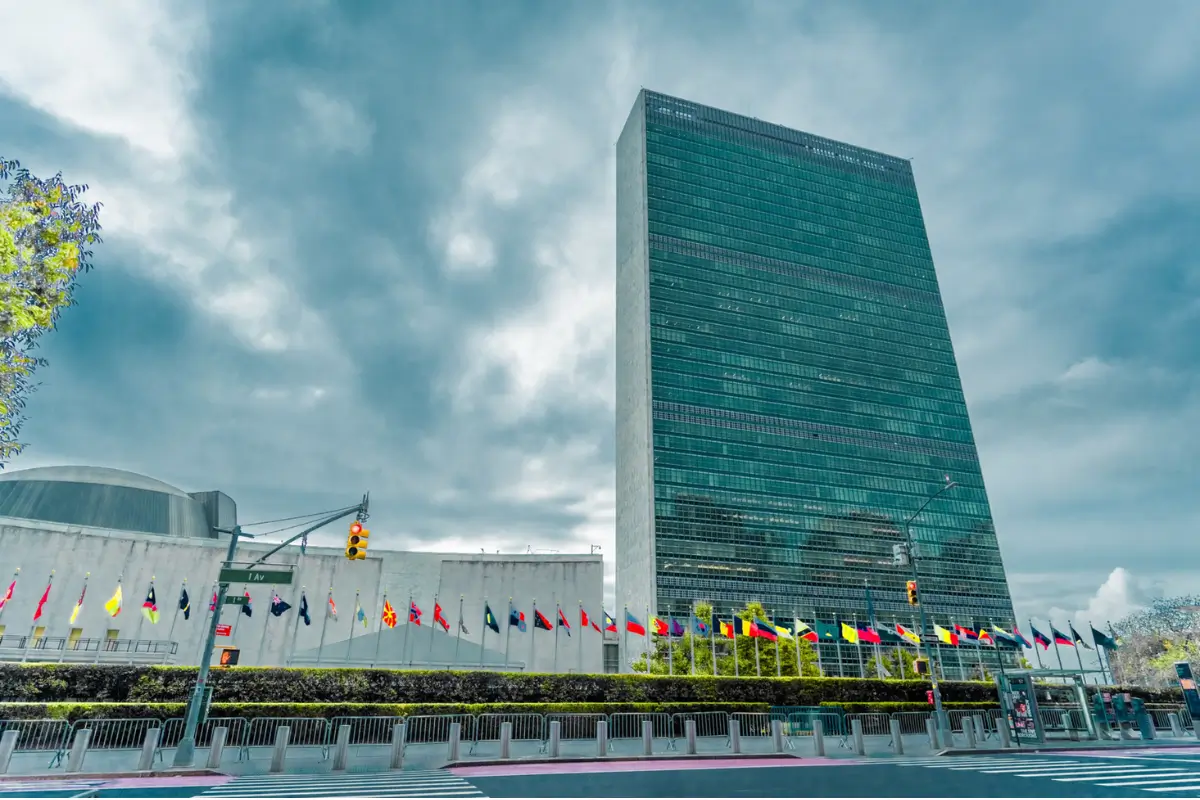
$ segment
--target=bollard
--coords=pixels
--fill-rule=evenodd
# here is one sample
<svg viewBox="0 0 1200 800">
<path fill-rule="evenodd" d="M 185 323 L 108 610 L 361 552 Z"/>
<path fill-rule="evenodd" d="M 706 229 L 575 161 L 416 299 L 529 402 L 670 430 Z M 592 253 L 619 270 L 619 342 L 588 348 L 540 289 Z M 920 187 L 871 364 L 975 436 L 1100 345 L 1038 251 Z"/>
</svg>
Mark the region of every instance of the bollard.
<svg viewBox="0 0 1200 800">
<path fill-rule="evenodd" d="M 1060 717 L 1060 721 L 1064 729 L 1068 734 L 1069 739 L 1072 741 L 1079 741 L 1078 733 L 1074 728 L 1071 721 L 1071 717 L 1069 713 L 1063 712 Z"/>
<path fill-rule="evenodd" d="M 1168 718 L 1172 738 L 1182 738 L 1184 735 L 1183 728 L 1179 716 L 1176 712 L 1168 712 Z"/>
<path fill-rule="evenodd" d="M 1007 719 L 999 719 L 997 722 L 997 733 L 999 744 L 1002 749 L 1006 749 L 1011 747 L 1011 742 L 1009 729 Z"/>
<path fill-rule="evenodd" d="M 406 734 L 406 727 L 405 723 L 398 723 L 393 726 L 391 741 L 391 748 L 389 766 L 391 770 L 403 770 L 403 765 Z"/>
<path fill-rule="evenodd" d="M 1153 719 L 1147 714 L 1139 714 L 1137 717 L 1138 726 L 1143 740 L 1152 740 L 1156 738 L 1156 733 Z"/>
<path fill-rule="evenodd" d="M 967 749 L 976 749 L 977 745 L 976 734 L 974 727 L 974 719 L 965 716 L 962 720 L 962 726 Z"/>
<path fill-rule="evenodd" d="M 862 723 L 860 719 L 853 719 L 851 722 L 851 728 L 855 753 L 860 756 L 865 756 L 865 745 L 862 728 Z"/>
<path fill-rule="evenodd" d="M 212 734 L 206 767 L 210 769 L 215 770 L 219 769 L 223 755 L 223 751 L 228 733 L 228 727 L 215 727 Z"/>
<path fill-rule="evenodd" d="M 338 727 L 331 771 L 346 771 L 348 760 L 348 753 L 351 730 L 351 726 L 347 724 L 343 724 Z"/>
<path fill-rule="evenodd" d="M 650 720 L 643 720 L 642 727 L 643 754 L 648 756 L 653 754 L 653 722 Z"/>
<path fill-rule="evenodd" d="M 161 732 L 161 728 L 155 727 L 147 729 L 145 735 L 137 769 L 141 772 L 153 770 L 154 758 L 157 750 Z"/>
<path fill-rule="evenodd" d="M 697 755 L 696 726 L 694 719 L 687 719 L 685 722 L 686 753 L 689 755 Z"/>
<path fill-rule="evenodd" d="M 76 773 L 81 771 L 87 752 L 91 733 L 91 729 L 85 728 L 77 730 L 68 755 L 66 771 L 69 773 Z"/>
<path fill-rule="evenodd" d="M 771 730 L 774 752 L 778 754 L 784 752 L 783 724 L 781 720 L 776 719 L 771 721 Z"/>
<path fill-rule="evenodd" d="M 11 729 L 4 732 L 0 739 L 0 775 L 6 774 L 8 770 L 12 757 L 18 743 L 20 731 Z"/>
<path fill-rule="evenodd" d="M 286 764 L 286 754 L 290 736 L 290 726 L 280 726 L 277 730 L 274 745 L 274 749 L 271 760 L 269 770 L 272 773 L 280 773 L 284 771 Z"/>
<path fill-rule="evenodd" d="M 598 756 L 603 757 L 607 756 L 608 750 L 608 732 L 606 720 L 599 720 L 597 723 L 597 738 Z"/>
<path fill-rule="evenodd" d="M 451 722 L 450 727 L 448 741 L 447 756 L 447 760 L 452 763 L 459 760 L 461 732 L 461 722 Z"/>
<path fill-rule="evenodd" d="M 973 723 L 973 727 L 975 731 L 978 745 L 982 747 L 987 737 L 987 727 L 982 716 L 978 715 L 972 716 Z"/>
<path fill-rule="evenodd" d="M 897 755 L 903 755 L 904 752 L 900 721 L 895 719 L 890 719 L 889 724 L 891 737 L 893 744 L 894 753 Z"/>
<path fill-rule="evenodd" d="M 561 728 L 561 721 L 554 720 L 549 723 L 549 734 L 548 753 L 550 758 L 558 758 L 560 754 Z"/>
<path fill-rule="evenodd" d="M 816 756 L 821 757 L 825 757 L 825 748 L 823 730 L 823 721 L 819 719 L 815 719 L 812 723 L 812 733 Z"/>
<path fill-rule="evenodd" d="M 734 754 L 741 754 L 740 737 L 740 720 L 730 720 L 728 724 L 729 726 L 729 733 L 731 752 Z"/>
<path fill-rule="evenodd" d="M 512 723 L 508 721 L 501 723 L 500 734 L 500 758 L 506 760 L 511 758 L 511 745 Z"/>
<path fill-rule="evenodd" d="M 936 720 L 932 717 L 931 717 L 926 720 L 926 727 L 931 749 L 933 752 L 939 750 L 938 736 L 938 732 Z"/>
</svg>

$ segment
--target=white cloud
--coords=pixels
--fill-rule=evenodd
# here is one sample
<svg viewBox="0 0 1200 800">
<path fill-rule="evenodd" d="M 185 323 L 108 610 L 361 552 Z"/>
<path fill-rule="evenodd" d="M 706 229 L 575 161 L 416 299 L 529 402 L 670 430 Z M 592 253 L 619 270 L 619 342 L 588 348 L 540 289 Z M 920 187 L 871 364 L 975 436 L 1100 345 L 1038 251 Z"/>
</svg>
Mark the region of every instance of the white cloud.
<svg viewBox="0 0 1200 800">
<path fill-rule="evenodd" d="M 1074 610 L 1053 606 L 1046 612 L 1051 619 L 1072 621 L 1077 629 L 1086 636 L 1084 626 L 1093 622 L 1099 627 L 1120 619 L 1147 606 L 1155 599 L 1162 596 L 1162 587 L 1138 578 L 1122 567 L 1116 567 L 1083 606 Z"/>
<path fill-rule="evenodd" d="M 305 119 L 300 127 L 302 137 L 314 145 L 335 152 L 345 152 L 361 156 L 369 150 L 374 134 L 374 125 L 370 120 L 362 116 L 348 99 L 331 95 L 312 87 L 302 87 L 297 90 L 297 98 L 305 114 Z"/>
<path fill-rule="evenodd" d="M 1090 356 L 1073 364 L 1057 378 L 1061 383 L 1088 382 L 1096 380 L 1109 374 L 1114 369 L 1112 365 L 1095 356 Z"/>
<path fill-rule="evenodd" d="M 195 85 L 190 63 L 204 46 L 206 34 L 202 11 L 196 4 L 183 2 L 142 2 L 138 0 L 109 0 L 101 4 L 82 0 L 65 0 L 51 4 L 25 3 L 5 10 L 5 44 L 0 49 L 0 89 L 38 109 L 86 131 L 123 140 L 143 153 L 170 160 L 194 148 L 197 133 L 188 113 L 188 98 Z"/>
</svg>

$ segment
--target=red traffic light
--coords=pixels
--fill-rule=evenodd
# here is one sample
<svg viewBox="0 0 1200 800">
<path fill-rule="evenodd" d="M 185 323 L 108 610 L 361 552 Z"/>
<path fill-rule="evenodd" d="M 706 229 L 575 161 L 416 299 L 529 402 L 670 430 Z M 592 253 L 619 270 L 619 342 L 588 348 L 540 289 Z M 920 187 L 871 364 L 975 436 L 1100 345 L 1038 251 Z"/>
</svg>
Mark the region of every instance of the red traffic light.
<svg viewBox="0 0 1200 800">
<path fill-rule="evenodd" d="M 350 535 L 355 536 L 360 534 L 363 528 L 362 524 L 360 522 L 356 521 L 350 525 L 349 531 Z"/>
</svg>

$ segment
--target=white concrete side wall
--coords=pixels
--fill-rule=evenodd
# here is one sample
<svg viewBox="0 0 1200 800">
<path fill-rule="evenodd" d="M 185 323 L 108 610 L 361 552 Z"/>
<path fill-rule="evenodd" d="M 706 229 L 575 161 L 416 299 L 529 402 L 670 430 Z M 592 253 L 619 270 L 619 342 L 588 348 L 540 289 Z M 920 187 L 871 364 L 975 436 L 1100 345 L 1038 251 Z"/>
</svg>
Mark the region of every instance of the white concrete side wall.
<svg viewBox="0 0 1200 800">
<path fill-rule="evenodd" d="M 339 548 L 308 548 L 304 556 L 294 547 L 270 557 L 271 563 L 295 565 L 295 580 L 291 586 L 231 586 L 230 593 L 250 592 L 254 615 L 247 617 L 235 606 L 224 607 L 221 620 L 232 626 L 232 635 L 217 642 L 241 648 L 242 665 L 284 665 L 291 654 L 348 639 L 354 624 L 355 635 L 378 631 L 385 592 L 403 622 L 410 593 L 424 612 L 422 623 L 433 624 L 433 595 L 438 594 L 447 621 L 457 627 L 460 596 L 470 641 L 482 636 L 483 602 L 488 598 L 503 630 L 509 596 L 524 610 L 532 631 L 532 601 L 553 621 L 556 601 L 568 606 L 568 619 L 576 629 L 581 599 L 590 614 L 602 615 L 603 567 L 600 556 L 466 555 L 373 550 L 369 559 L 348 562 Z M 11 520 L 0 527 L 0 597 L 17 567 L 22 568 L 14 596 L 0 613 L 6 634 L 27 635 L 34 629 L 33 614 L 53 569 L 53 587 L 38 624 L 48 637 L 66 637 L 75 626 L 88 638 L 103 638 L 111 628 L 118 638 L 173 640 L 181 644 L 175 663 L 198 663 L 209 616 L 208 605 L 229 540 L 170 539 L 133 533 L 87 529 Z M 548 672 L 555 666 L 554 632 L 539 631 L 534 669 Z M 583 637 L 585 667 L 589 672 L 602 668 L 600 636 Z M 558 670 L 579 669 L 578 642 L 567 645 L 559 635 Z M 160 612 L 159 623 L 151 624 L 140 611 L 152 578 Z M 239 545 L 235 561 L 251 561 L 272 545 L 247 542 Z M 103 607 L 121 580 L 124 608 L 116 618 L 110 618 Z M 513 633 L 513 660 L 528 661 L 528 648 L 530 633 Z M 273 589 L 293 608 L 277 619 L 268 613 Z M 176 613 L 181 587 L 186 578 L 191 605 L 190 620 Z M 88 573 L 87 596 L 74 626 L 68 620 Z M 307 596 L 312 624 L 306 627 L 298 618 L 302 592 Z M 353 621 L 356 592 L 367 619 L 367 628 Z M 325 612 L 331 588 L 338 612 L 336 620 Z M 498 650 L 494 638 L 486 646 Z"/>
<path fill-rule="evenodd" d="M 651 381 L 649 310 L 649 254 L 648 245 L 645 99 L 641 92 L 617 143 L 617 260 L 616 321 L 616 513 L 615 616 L 619 629 L 624 630 L 624 605 L 646 626 L 646 608 L 656 606 L 655 579 Z M 630 671 L 629 662 L 642 648 L 621 656 L 622 672 Z"/>
</svg>

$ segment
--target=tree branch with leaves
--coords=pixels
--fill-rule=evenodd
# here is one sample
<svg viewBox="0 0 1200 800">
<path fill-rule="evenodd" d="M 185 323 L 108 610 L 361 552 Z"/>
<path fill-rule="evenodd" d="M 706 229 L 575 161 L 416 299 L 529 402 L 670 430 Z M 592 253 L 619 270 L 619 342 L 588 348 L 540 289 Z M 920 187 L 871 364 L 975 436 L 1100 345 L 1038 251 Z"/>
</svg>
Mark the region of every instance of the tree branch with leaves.
<svg viewBox="0 0 1200 800">
<path fill-rule="evenodd" d="M 46 180 L 39 179 L 15 161 L 0 158 L 0 239 L 0 467 L 7 463 L 25 447 L 19 440 L 28 394 L 37 388 L 32 380 L 35 370 L 47 363 L 33 354 L 40 336 L 55 327 L 62 310 L 74 304 L 73 292 L 78 275 L 92 268 L 90 245 L 100 242 L 99 202 L 88 206 L 79 200 L 88 186 L 64 184 L 61 173 Z"/>
</svg>

